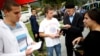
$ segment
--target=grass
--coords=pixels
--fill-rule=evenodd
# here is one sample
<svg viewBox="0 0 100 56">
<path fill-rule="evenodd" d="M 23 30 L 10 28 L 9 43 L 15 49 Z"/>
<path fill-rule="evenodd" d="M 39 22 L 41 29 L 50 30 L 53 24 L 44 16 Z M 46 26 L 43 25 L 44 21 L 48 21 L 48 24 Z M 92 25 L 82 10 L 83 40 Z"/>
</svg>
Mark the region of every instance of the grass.
<svg viewBox="0 0 100 56">
<path fill-rule="evenodd" d="M 44 43 L 44 47 L 43 50 L 44 48 L 44 53 L 40 53 L 37 51 L 32 52 L 36 55 L 34 56 L 47 56 L 46 53 L 46 48 Z M 26 26 L 30 35 L 34 41 L 33 33 L 32 32 L 30 23 L 27 23 Z"/>
</svg>

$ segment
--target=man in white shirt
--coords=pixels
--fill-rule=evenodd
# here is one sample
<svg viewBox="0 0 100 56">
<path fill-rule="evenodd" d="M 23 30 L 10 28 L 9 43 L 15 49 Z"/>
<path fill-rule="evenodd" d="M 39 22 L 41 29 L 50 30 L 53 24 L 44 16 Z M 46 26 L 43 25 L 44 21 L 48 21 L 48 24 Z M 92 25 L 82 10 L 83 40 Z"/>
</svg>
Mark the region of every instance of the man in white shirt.
<svg viewBox="0 0 100 56">
<path fill-rule="evenodd" d="M 57 19 L 52 17 L 54 16 L 53 15 L 54 11 L 52 7 L 48 6 L 44 8 L 46 9 L 44 10 L 45 12 L 46 17 L 44 19 L 40 24 L 39 33 L 39 35 L 45 38 L 46 45 L 47 49 L 47 56 L 53 56 L 53 49 L 55 49 L 56 53 L 57 56 L 61 56 L 61 49 L 60 38 L 59 40 L 60 34 L 59 35 L 60 29 L 60 27 L 59 29 L 60 25 Z"/>
<path fill-rule="evenodd" d="M 32 48 L 29 48 L 27 49 L 28 46 L 33 44 L 33 41 L 29 34 L 27 29 L 25 25 L 21 22 L 19 20 L 21 15 L 20 11 L 21 13 L 21 6 L 12 0 L 13 1 L 9 1 L 5 2 L 5 3 L 2 10 L 3 10 L 5 16 L 3 20 L 1 20 L 0 25 L 0 56 L 31 56 L 31 55 L 33 52 Z"/>
</svg>

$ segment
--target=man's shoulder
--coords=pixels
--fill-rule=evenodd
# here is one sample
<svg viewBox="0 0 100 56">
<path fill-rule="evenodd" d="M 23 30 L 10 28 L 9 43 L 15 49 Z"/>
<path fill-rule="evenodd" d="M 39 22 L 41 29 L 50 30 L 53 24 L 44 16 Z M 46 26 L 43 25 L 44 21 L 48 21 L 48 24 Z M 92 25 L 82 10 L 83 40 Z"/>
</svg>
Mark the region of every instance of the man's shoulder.
<svg viewBox="0 0 100 56">
<path fill-rule="evenodd" d="M 20 21 L 16 23 L 20 24 L 18 25 L 24 26 L 26 24 L 21 21 Z"/>
<path fill-rule="evenodd" d="M 36 16 L 32 15 L 31 14 L 30 19 L 36 18 Z"/>
<path fill-rule="evenodd" d="M 3 20 L 0 20 L 0 27 L 4 25 L 4 24 Z"/>
<path fill-rule="evenodd" d="M 0 23 L 4 20 L 0 19 Z"/>
<path fill-rule="evenodd" d="M 51 19 L 56 20 L 58 19 L 53 17 L 53 18 Z"/>
<path fill-rule="evenodd" d="M 82 14 L 78 12 L 77 12 L 74 14 L 82 16 Z"/>
<path fill-rule="evenodd" d="M 45 21 L 45 17 L 40 23 L 41 24 L 45 23 L 46 19 Z"/>
<path fill-rule="evenodd" d="M 0 23 L 0 31 L 2 30 L 5 31 L 3 30 L 8 29 L 7 25 L 2 21 L 4 20 L 1 20 Z"/>
<path fill-rule="evenodd" d="M 75 12 L 76 16 L 77 15 L 81 14 L 79 12 Z"/>
<path fill-rule="evenodd" d="M 78 17 L 83 17 L 84 15 L 80 13 L 76 12 L 78 13 L 75 13 L 75 16 Z"/>
</svg>

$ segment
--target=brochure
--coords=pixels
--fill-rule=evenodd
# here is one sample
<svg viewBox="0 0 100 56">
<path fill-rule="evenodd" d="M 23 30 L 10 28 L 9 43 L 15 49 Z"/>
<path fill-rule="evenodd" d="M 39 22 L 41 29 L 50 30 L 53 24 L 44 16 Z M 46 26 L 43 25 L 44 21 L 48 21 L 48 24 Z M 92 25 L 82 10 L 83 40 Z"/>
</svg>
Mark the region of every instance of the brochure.
<svg viewBox="0 0 100 56">
<path fill-rule="evenodd" d="M 40 41 L 36 43 L 27 47 L 29 48 L 27 49 L 32 48 L 32 52 L 33 50 L 37 50 L 41 47 L 42 41 Z"/>
</svg>

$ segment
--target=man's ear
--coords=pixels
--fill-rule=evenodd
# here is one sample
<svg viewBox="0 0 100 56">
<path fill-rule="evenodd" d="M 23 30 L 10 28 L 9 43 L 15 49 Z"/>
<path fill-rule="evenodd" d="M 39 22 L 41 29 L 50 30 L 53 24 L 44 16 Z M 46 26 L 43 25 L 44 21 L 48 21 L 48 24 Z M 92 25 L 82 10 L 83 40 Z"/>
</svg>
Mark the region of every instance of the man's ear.
<svg viewBox="0 0 100 56">
<path fill-rule="evenodd" d="M 9 11 L 5 10 L 3 10 L 4 15 L 7 16 L 7 15 Z"/>
<path fill-rule="evenodd" d="M 7 10 L 3 10 L 4 14 L 5 13 L 9 12 Z"/>
</svg>

